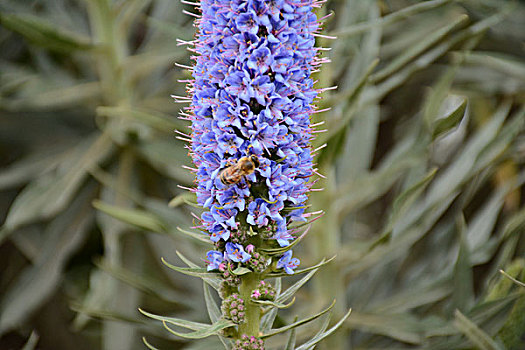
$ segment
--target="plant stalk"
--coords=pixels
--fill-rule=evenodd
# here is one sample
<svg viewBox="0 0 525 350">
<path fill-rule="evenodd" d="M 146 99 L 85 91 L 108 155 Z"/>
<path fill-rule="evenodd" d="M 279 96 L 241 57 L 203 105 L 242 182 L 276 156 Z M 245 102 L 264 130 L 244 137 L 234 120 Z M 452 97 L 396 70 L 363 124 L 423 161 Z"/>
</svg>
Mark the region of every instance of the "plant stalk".
<svg viewBox="0 0 525 350">
<path fill-rule="evenodd" d="M 254 336 L 258 337 L 260 332 L 259 328 L 261 316 L 261 310 L 260 306 L 250 301 L 252 292 L 258 285 L 260 281 L 260 275 L 252 272 L 253 273 L 248 273 L 242 276 L 242 282 L 240 286 L 240 293 L 241 297 L 245 302 L 246 318 L 246 322 L 240 325 L 239 326 L 239 338 L 244 334 L 250 336 Z"/>
</svg>

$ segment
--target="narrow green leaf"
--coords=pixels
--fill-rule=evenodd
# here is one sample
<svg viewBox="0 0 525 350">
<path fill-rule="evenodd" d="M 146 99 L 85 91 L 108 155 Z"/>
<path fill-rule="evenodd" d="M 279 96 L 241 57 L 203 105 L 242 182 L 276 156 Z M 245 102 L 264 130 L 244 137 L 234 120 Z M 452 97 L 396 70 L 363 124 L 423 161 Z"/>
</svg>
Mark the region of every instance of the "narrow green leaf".
<svg viewBox="0 0 525 350">
<path fill-rule="evenodd" d="M 146 337 L 142 337 L 142 340 L 144 344 L 145 344 L 148 349 L 153 350 L 159 350 L 159 349 L 150 344 L 146 339 Z"/>
<path fill-rule="evenodd" d="M 206 268 L 183 268 L 175 266 L 169 263 L 163 258 L 161 258 L 161 261 L 169 268 L 181 273 L 191 276 L 198 277 L 203 279 L 205 278 L 209 278 L 217 275 L 216 273 L 210 272 L 207 271 Z"/>
<path fill-rule="evenodd" d="M 286 304 L 280 303 L 275 301 L 263 300 L 257 300 L 251 299 L 251 302 L 254 303 L 262 305 L 266 305 L 281 309 L 285 309 L 288 308 L 293 305 L 295 301 L 295 296 L 290 303 Z"/>
<path fill-rule="evenodd" d="M 235 269 L 236 270 L 230 271 L 235 275 L 242 275 L 253 272 L 250 269 L 240 266 Z"/>
<path fill-rule="evenodd" d="M 525 64 L 517 57 L 499 53 L 476 51 L 463 56 L 465 63 L 481 65 L 501 72 L 510 77 L 519 79 L 523 81 L 525 80 Z"/>
<path fill-rule="evenodd" d="M 44 81 L 40 90 L 33 92 L 29 96 L 25 96 L 7 100 L 3 103 L 6 109 L 19 112 L 22 111 L 36 111 L 41 112 L 80 106 L 85 105 L 91 105 L 92 101 L 99 99 L 102 93 L 100 83 L 97 81 L 93 82 L 81 83 L 74 85 L 57 87 L 53 88 L 46 86 Z"/>
<path fill-rule="evenodd" d="M 499 270 L 499 272 L 512 281 L 516 284 L 522 287 L 525 287 L 525 283 L 521 282 L 514 278 L 504 271 L 503 270 Z"/>
<path fill-rule="evenodd" d="M 173 137 L 165 138 L 156 137 L 156 138 L 143 142 L 138 143 L 136 150 L 140 153 L 141 157 L 155 169 L 161 173 L 176 180 L 182 184 L 191 185 L 195 179 L 194 174 L 186 169 L 182 168 L 182 165 L 188 163 L 188 158 L 184 153 L 179 151 L 184 147 L 183 141 L 173 140 Z M 196 207 L 196 204 L 190 204 L 190 201 L 185 198 L 184 197 L 185 203 Z"/>
<path fill-rule="evenodd" d="M 467 103 L 467 99 L 463 98 L 462 102 L 453 110 L 447 115 L 434 121 L 432 128 L 432 139 L 436 139 L 439 136 L 449 131 L 459 125 L 459 124 L 463 119 L 465 114 Z"/>
<path fill-rule="evenodd" d="M 71 154 L 71 149 L 78 148 L 78 144 L 72 144 L 68 143 L 40 152 L 35 152 L 29 155 L 28 157 L 20 159 L 5 167 L 0 172 L 0 190 L 4 190 L 8 188 L 19 186 L 33 179 L 49 172 L 54 169 Z"/>
<path fill-rule="evenodd" d="M 296 338 L 296 328 L 292 329 L 288 338 L 285 350 L 295 350 Z M 297 320 L 297 317 L 295 317 L 294 322 L 298 321 Z"/>
<path fill-rule="evenodd" d="M 355 35 L 369 30 L 373 28 L 385 26 L 407 18 L 410 18 L 418 13 L 439 7 L 451 2 L 453 0 L 435 0 L 414 4 L 416 5 L 409 6 L 398 11 L 379 18 L 375 20 L 351 25 L 351 26 L 342 29 L 338 29 L 329 35 L 335 35 L 341 37 Z"/>
<path fill-rule="evenodd" d="M 201 339 L 213 335 L 218 335 L 221 330 L 227 328 L 235 326 L 235 324 L 228 320 L 222 319 L 217 322 L 209 326 L 204 329 L 188 333 L 181 333 L 174 330 L 168 326 L 169 321 L 163 321 L 164 327 L 171 333 L 180 337 L 191 339 Z"/>
<path fill-rule="evenodd" d="M 106 308 L 104 309 L 94 309 L 86 308 L 80 305 L 72 304 L 71 307 L 72 310 L 80 314 L 89 316 L 91 318 L 97 318 L 102 320 L 111 321 L 116 321 L 135 325 L 146 324 L 143 320 L 136 319 L 138 317 L 126 315 Z"/>
<path fill-rule="evenodd" d="M 295 294 L 306 282 L 310 280 L 313 276 L 319 269 L 320 268 L 316 268 L 308 273 L 307 275 L 303 277 L 298 281 L 296 282 L 285 291 L 277 296 L 276 301 L 280 303 L 283 303 Z"/>
<path fill-rule="evenodd" d="M 30 336 L 23 348 L 20 350 L 34 350 L 36 347 L 38 343 L 39 338 L 38 334 L 34 331 L 32 331 Z"/>
<path fill-rule="evenodd" d="M 211 273 L 210 273 L 208 277 L 200 277 L 217 291 L 218 291 L 222 280 L 218 277 L 214 277 L 214 276 L 218 276 Z M 191 268 L 200 268 L 200 266 L 194 263 L 183 255 L 180 251 L 176 251 L 176 253 L 181 259 L 185 263 Z"/>
<path fill-rule="evenodd" d="M 123 282 L 140 290 L 156 296 L 156 297 L 169 302 L 174 303 L 180 302 L 180 298 L 172 288 L 154 277 L 142 274 L 142 275 L 135 273 L 126 268 L 110 264 L 106 258 L 95 261 L 95 265 L 105 272 Z"/>
<path fill-rule="evenodd" d="M 121 221 L 146 230 L 159 233 L 165 233 L 167 229 L 166 225 L 157 216 L 140 209 L 134 209 L 121 207 L 105 203 L 99 200 L 95 200 L 92 205 L 97 209 Z"/>
<path fill-rule="evenodd" d="M 482 330 L 473 322 L 465 316 L 458 310 L 456 310 L 454 323 L 455 327 L 465 335 L 475 346 L 481 350 L 505 350 L 497 344 L 493 339 Z"/>
<path fill-rule="evenodd" d="M 173 198 L 168 204 L 169 207 L 177 207 L 185 203 L 189 200 L 196 203 L 197 202 L 196 198 L 196 194 L 192 192 L 186 191 L 186 192 Z"/>
<path fill-rule="evenodd" d="M 296 275 L 312 271 L 317 269 L 320 267 L 325 265 L 329 263 L 336 258 L 335 257 L 335 256 L 327 260 L 324 257 L 321 262 L 315 265 L 308 268 L 297 270 L 293 274 Z M 291 276 L 284 272 L 273 272 L 269 274 L 268 273 L 268 277 L 274 277 Z"/>
<path fill-rule="evenodd" d="M 0 23 L 6 28 L 20 34 L 33 43 L 48 49 L 66 53 L 78 50 L 88 50 L 94 48 L 90 39 L 79 34 L 68 31 L 62 28 L 58 28 L 55 23 L 51 23 L 41 17 L 27 14 L 0 13 Z"/>
<path fill-rule="evenodd" d="M 291 249 L 296 245 L 306 236 L 309 231 L 311 227 L 312 226 L 308 226 L 302 234 L 293 241 L 287 246 L 278 248 L 270 248 L 264 249 L 266 248 L 259 249 L 263 252 L 269 255 L 278 255 L 282 254 Z"/>
<path fill-rule="evenodd" d="M 330 312 L 325 318 L 319 329 L 313 338 L 320 336 L 323 332 L 325 332 L 328 327 L 329 326 L 332 314 L 332 312 Z M 315 347 L 315 346 L 310 347 L 310 349 L 316 348 Z M 296 321 L 295 319 L 294 322 Z"/>
<path fill-rule="evenodd" d="M 176 229 L 185 235 L 204 243 L 205 243 L 208 245 L 213 245 L 213 243 L 209 238 L 209 236 L 203 233 L 198 233 L 186 230 L 179 227 Z"/>
<path fill-rule="evenodd" d="M 203 284 L 205 300 L 208 313 L 211 322 L 214 323 L 218 321 L 221 317 L 221 312 L 211 293 L 208 283 L 205 281 L 203 281 Z"/>
<path fill-rule="evenodd" d="M 274 322 L 278 312 L 278 308 L 272 308 L 262 316 L 261 323 L 261 328 L 260 328 L 263 333 L 269 331 L 271 328 Z M 281 291 L 282 283 L 282 279 L 280 278 L 276 278 L 275 280 L 274 287 L 276 291 L 277 300 L 278 299 Z"/>
<path fill-rule="evenodd" d="M 399 56 L 395 58 L 384 68 L 370 77 L 371 82 L 376 83 L 387 78 L 404 66 L 415 60 L 413 59 L 418 56 L 429 48 L 433 46 L 453 31 L 468 21 L 468 15 L 460 15 L 459 17 L 452 21 L 447 25 L 434 32 L 425 35 L 425 39 L 419 41 L 414 45 L 403 51 Z"/>
<path fill-rule="evenodd" d="M 504 320 L 505 310 L 509 310 L 511 304 L 521 295 L 518 293 L 514 293 L 506 297 L 491 301 L 481 303 L 473 307 L 471 311 L 467 313 L 468 318 L 478 325 L 489 328 L 490 325 L 494 333 L 501 327 Z M 443 325 L 435 324 L 431 327 L 428 327 L 425 333 L 426 337 L 444 336 L 455 335 L 461 332 L 453 325 L 448 323 Z"/>
<path fill-rule="evenodd" d="M 314 315 L 299 321 L 294 322 L 286 326 L 276 329 L 270 330 L 269 332 L 262 335 L 261 338 L 266 338 L 288 331 L 288 330 L 296 328 L 302 325 L 310 322 L 316 319 L 331 310 L 335 304 L 335 300 L 334 300 L 329 307 L 322 311 Z"/>
<path fill-rule="evenodd" d="M 177 318 L 158 315 L 150 313 L 144 310 L 139 308 L 139 312 L 148 317 L 160 321 L 165 322 L 194 331 L 199 331 L 207 329 L 211 325 L 206 323 L 195 322 Z"/>
<path fill-rule="evenodd" d="M 128 107 L 105 107 L 98 107 L 96 111 L 97 115 L 115 118 L 129 118 L 150 126 L 160 131 L 166 132 L 170 132 L 175 129 L 177 129 L 180 125 L 175 118 L 155 111 Z"/>
<path fill-rule="evenodd" d="M 409 313 L 392 314 L 384 313 L 375 313 L 355 312 L 346 322 L 345 326 L 351 329 L 356 329 L 363 332 L 376 334 L 389 337 L 405 343 L 416 344 L 422 344 L 424 339 L 426 329 L 433 329 L 444 325 L 444 322 L 435 317 L 430 317 L 427 319 L 422 319 L 414 316 Z"/>
<path fill-rule="evenodd" d="M 69 204 L 75 194 L 87 177 L 89 169 L 95 166 L 106 158 L 113 150 L 110 139 L 107 135 L 103 134 L 98 136 L 96 139 L 90 138 L 84 141 L 88 149 L 81 153 L 82 148 L 78 150 L 80 154 L 68 164 L 67 169 L 62 169 L 54 174 L 50 174 L 39 179 L 33 182 L 29 185 L 19 194 L 10 208 L 8 215 L 4 224 L 6 230 L 11 231 L 23 225 L 42 219 L 47 219 L 55 215 Z"/>
<path fill-rule="evenodd" d="M 470 252 L 465 239 L 466 225 L 463 215 L 461 215 L 458 220 L 457 226 L 459 242 L 459 250 L 454 270 L 454 288 L 452 296 L 453 303 L 456 309 L 467 311 L 473 303 L 474 299 L 473 282 L 473 277 L 470 260 Z"/>
<path fill-rule="evenodd" d="M 404 191 L 398 196 L 396 198 L 392 206 L 391 222 L 395 222 L 410 207 L 415 201 L 426 187 L 432 180 L 436 174 L 438 169 L 437 168 L 433 168 L 420 180 L 408 188 Z M 392 224 L 387 225 L 391 226 Z"/>
<path fill-rule="evenodd" d="M 94 193 L 94 186 L 86 186 L 67 210 L 50 224 L 44 233 L 45 240 L 40 248 L 32 266 L 31 265 L 18 274 L 9 288 L 3 291 L 3 298 L 0 305 L 0 335 L 7 331 L 19 326 L 52 295 L 59 286 L 63 276 L 63 269 L 68 260 L 83 242 L 88 229 L 93 220 L 93 216 L 88 204 Z"/>
<path fill-rule="evenodd" d="M 350 315 L 353 309 L 349 309 L 349 311 L 332 327 L 327 331 L 322 333 L 315 336 L 311 339 L 297 348 L 296 350 L 302 350 L 313 349 L 314 346 L 337 330 Z"/>
</svg>

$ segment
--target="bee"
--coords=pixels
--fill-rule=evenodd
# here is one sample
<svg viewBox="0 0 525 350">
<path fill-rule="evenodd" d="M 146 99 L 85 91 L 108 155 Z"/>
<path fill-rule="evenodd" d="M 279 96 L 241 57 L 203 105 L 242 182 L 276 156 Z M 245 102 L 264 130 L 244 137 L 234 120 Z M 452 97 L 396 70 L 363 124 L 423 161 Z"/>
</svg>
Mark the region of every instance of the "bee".
<svg viewBox="0 0 525 350">
<path fill-rule="evenodd" d="M 242 177 L 252 174 L 255 170 L 260 164 L 257 156 L 253 155 L 248 156 L 240 158 L 237 163 L 229 166 L 225 168 L 219 173 L 219 177 L 222 183 L 226 185 L 231 185 L 237 183 L 241 181 Z"/>
</svg>

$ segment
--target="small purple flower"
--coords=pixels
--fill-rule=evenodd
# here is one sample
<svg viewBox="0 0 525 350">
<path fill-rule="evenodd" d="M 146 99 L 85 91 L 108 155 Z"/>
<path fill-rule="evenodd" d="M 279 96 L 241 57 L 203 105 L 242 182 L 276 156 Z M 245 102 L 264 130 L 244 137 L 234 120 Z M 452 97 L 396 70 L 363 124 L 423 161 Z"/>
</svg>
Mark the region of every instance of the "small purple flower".
<svg viewBox="0 0 525 350">
<path fill-rule="evenodd" d="M 255 35 L 258 31 L 258 23 L 256 14 L 253 10 L 249 10 L 247 13 L 243 13 L 236 18 L 235 22 L 239 31 L 243 32 L 247 32 Z"/>
<path fill-rule="evenodd" d="M 207 271 L 218 270 L 220 266 L 224 259 L 223 253 L 216 251 L 210 251 L 207 253 L 207 257 L 206 262 L 208 266 L 207 267 Z"/>
<path fill-rule="evenodd" d="M 267 76 L 260 76 L 254 79 L 252 83 L 252 93 L 251 97 L 254 97 L 258 103 L 264 106 L 267 104 L 267 97 L 274 91 L 274 86 L 271 82 L 270 78 Z"/>
<path fill-rule="evenodd" d="M 260 47 L 253 52 L 248 60 L 247 65 L 250 68 L 254 70 L 259 74 L 262 74 L 268 71 L 273 60 L 270 49 L 266 47 Z"/>
<path fill-rule="evenodd" d="M 269 216 L 270 212 L 264 200 L 260 199 L 256 199 L 256 201 L 250 203 L 248 207 L 249 213 L 247 217 L 247 222 L 252 225 L 256 225 L 260 227 L 268 224 L 268 220 L 267 216 Z"/>
<path fill-rule="evenodd" d="M 251 255 L 245 252 L 242 245 L 228 242 L 225 246 L 227 258 L 235 262 L 244 262 L 248 261 L 251 257 Z"/>
<path fill-rule="evenodd" d="M 294 274 L 293 270 L 297 268 L 300 263 L 299 259 L 295 258 L 292 258 L 292 251 L 290 250 L 283 254 L 283 255 L 279 260 L 277 263 L 277 268 L 284 268 L 285 272 L 288 274 Z"/>
</svg>

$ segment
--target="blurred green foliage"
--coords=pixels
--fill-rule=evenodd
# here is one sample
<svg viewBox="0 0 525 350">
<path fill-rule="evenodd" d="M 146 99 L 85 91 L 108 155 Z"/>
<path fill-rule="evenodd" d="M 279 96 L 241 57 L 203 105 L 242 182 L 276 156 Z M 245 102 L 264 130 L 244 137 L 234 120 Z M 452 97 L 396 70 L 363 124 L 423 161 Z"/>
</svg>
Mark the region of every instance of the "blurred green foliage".
<svg viewBox="0 0 525 350">
<path fill-rule="evenodd" d="M 319 346 L 328 349 L 525 349 L 525 289 L 498 273 L 501 268 L 520 281 L 524 281 L 525 215 L 523 190 L 525 153 L 525 4 L 500 0 L 329 0 L 318 16 L 336 12 L 325 23 L 326 32 L 337 36 L 336 40 L 321 39 L 318 45 L 333 48 L 324 54 L 332 60 L 317 75 L 318 87 L 339 86 L 324 93 L 318 107 L 332 110 L 314 115 L 314 122 L 325 121 L 327 132 L 318 136 L 315 147 L 327 144 L 319 153 L 318 170 L 328 178 L 320 180 L 310 200 L 312 208 L 326 211 L 297 252 L 305 266 L 337 254 L 301 292 L 293 308 L 276 319 L 275 326 L 291 324 L 294 316 L 314 313 L 336 296 L 335 321 L 351 306 L 354 310 L 341 329 Z M 183 82 L 190 75 L 173 63 L 190 64 L 189 54 L 176 39 L 191 40 L 194 30 L 192 18 L 181 12 L 193 7 L 169 0 L 4 0 L 0 5 L 0 206 L 3 222 L 0 232 L 0 349 L 144 349 L 140 338 L 145 335 L 158 348 L 213 349 L 223 346 L 214 338 L 189 343 L 164 333 L 162 326 L 138 314 L 137 307 L 196 321 L 207 320 L 201 281 L 165 269 L 159 257 L 178 263 L 177 250 L 197 262 L 204 256 L 205 243 L 188 239 L 184 230 L 192 225 L 193 197 L 176 185 L 191 186 L 193 177 L 180 166 L 191 163 L 183 142 L 176 139 L 173 129 L 188 133 L 187 123 L 176 118 L 178 108 L 168 95 L 185 95 Z M 318 326 L 298 328 L 297 339 L 306 339 Z M 268 348 L 283 349 L 288 339 L 269 340 Z"/>
</svg>

